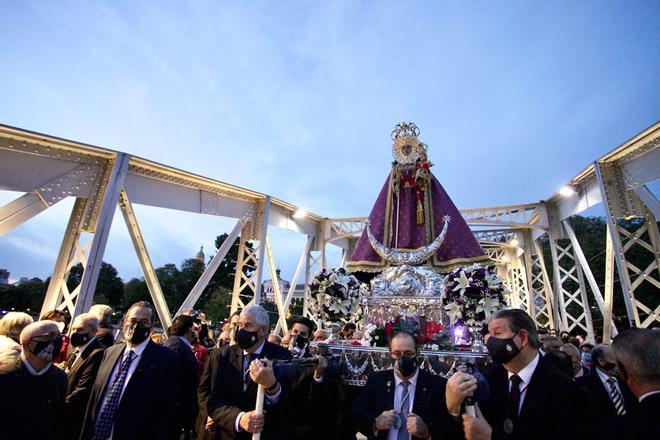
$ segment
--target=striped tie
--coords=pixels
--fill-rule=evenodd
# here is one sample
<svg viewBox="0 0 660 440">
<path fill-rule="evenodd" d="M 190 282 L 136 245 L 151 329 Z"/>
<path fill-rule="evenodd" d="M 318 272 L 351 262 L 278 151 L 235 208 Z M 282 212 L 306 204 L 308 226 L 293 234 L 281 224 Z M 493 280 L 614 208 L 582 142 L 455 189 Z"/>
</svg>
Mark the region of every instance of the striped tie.
<svg viewBox="0 0 660 440">
<path fill-rule="evenodd" d="M 615 377 L 611 377 L 607 379 L 610 387 L 610 392 L 611 398 L 615 408 L 617 415 L 622 415 L 626 414 L 622 397 L 618 390 L 616 386 L 617 381 Z"/>
<path fill-rule="evenodd" d="M 403 387 L 403 390 L 400 409 L 401 426 L 399 428 L 397 436 L 397 440 L 410 440 L 410 435 L 407 429 L 407 419 L 409 412 L 409 389 L 410 381 L 405 380 L 400 383 Z"/>
<path fill-rule="evenodd" d="M 124 384 L 126 380 L 128 370 L 132 362 L 136 355 L 133 351 L 128 351 L 128 353 L 121 363 L 112 383 L 107 392 L 105 403 L 101 409 L 94 428 L 93 440 L 105 440 L 109 438 L 111 433 Z"/>
</svg>

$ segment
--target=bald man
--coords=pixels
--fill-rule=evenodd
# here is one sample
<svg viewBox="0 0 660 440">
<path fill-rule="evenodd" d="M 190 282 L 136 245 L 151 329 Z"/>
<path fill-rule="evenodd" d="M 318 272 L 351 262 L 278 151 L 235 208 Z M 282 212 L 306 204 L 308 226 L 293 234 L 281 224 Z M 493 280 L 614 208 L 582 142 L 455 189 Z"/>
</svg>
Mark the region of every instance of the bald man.
<svg viewBox="0 0 660 440">
<path fill-rule="evenodd" d="M 62 344 L 62 339 L 57 323 L 50 321 L 38 321 L 25 327 L 20 334 L 21 351 L 20 362 L 13 371 L 0 375 L 0 388 L 2 395 L 0 399 L 0 431 L 2 438 L 27 440 L 38 439 L 63 439 L 60 423 L 63 413 L 67 384 L 66 374 L 60 369 L 52 365 L 53 359 L 60 351 Z"/>
<path fill-rule="evenodd" d="M 67 438 L 75 439 L 79 437 L 85 414 L 85 410 L 93 387 L 94 382 L 102 360 L 105 347 L 96 336 L 99 326 L 99 320 L 93 313 L 84 313 L 77 316 L 73 321 L 70 342 L 71 349 L 66 362 L 65 371 L 68 377 L 67 394 L 65 406 L 65 426 Z"/>
</svg>

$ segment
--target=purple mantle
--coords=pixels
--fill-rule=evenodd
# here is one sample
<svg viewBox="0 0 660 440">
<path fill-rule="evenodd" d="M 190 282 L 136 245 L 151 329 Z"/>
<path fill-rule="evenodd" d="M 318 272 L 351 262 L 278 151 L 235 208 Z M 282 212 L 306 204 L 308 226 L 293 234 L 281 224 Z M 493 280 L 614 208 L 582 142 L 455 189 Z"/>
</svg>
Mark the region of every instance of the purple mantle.
<svg viewBox="0 0 660 440">
<path fill-rule="evenodd" d="M 373 235 L 386 246 L 401 250 L 413 250 L 430 244 L 440 232 L 444 224 L 443 216 L 447 215 L 451 217 L 446 238 L 442 246 L 427 265 L 438 272 L 446 272 L 458 267 L 478 263 L 487 263 L 491 261 L 481 248 L 461 214 L 436 178 L 431 174 L 430 191 L 424 191 L 423 202 L 425 220 L 423 225 L 416 225 L 416 210 L 417 202 L 415 189 L 401 185 L 399 189 L 400 200 L 398 204 L 399 220 L 397 229 L 397 196 L 393 193 L 390 182 L 393 174 L 390 174 L 379 195 L 369 217 Z M 375 252 L 369 242 L 365 228 L 359 240 L 348 265 L 350 271 L 379 272 L 387 265 Z M 409 178 L 412 172 L 401 170 L 402 178 Z"/>
</svg>

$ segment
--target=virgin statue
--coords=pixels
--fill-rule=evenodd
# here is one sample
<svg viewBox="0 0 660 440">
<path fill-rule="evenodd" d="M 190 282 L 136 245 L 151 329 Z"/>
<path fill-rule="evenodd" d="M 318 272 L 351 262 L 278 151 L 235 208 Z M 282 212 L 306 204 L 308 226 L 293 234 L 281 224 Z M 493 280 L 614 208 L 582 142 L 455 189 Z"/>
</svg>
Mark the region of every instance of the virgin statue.
<svg viewBox="0 0 660 440">
<path fill-rule="evenodd" d="M 490 262 L 455 205 L 431 171 L 432 164 L 428 158 L 428 147 L 418 139 L 419 130 L 414 123 L 401 123 L 396 126 L 392 133 L 392 152 L 394 159 L 390 173 L 369 216 L 369 221 L 358 242 L 348 265 L 351 272 L 380 272 L 386 267 L 406 264 L 416 266 L 423 265 L 436 272 L 445 273 L 458 267 L 481 263 L 486 265 Z"/>
</svg>

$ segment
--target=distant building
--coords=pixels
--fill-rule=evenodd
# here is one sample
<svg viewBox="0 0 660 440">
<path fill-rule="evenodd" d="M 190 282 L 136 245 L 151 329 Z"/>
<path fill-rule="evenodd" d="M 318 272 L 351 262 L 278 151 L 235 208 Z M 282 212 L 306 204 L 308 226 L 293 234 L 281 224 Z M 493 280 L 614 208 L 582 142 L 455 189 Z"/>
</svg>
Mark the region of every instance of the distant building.
<svg viewBox="0 0 660 440">
<path fill-rule="evenodd" d="M 203 264 L 205 264 L 205 255 L 203 251 L 203 246 L 201 246 L 199 251 L 196 255 L 195 258 Z"/>
<path fill-rule="evenodd" d="M 273 280 L 269 279 L 262 282 L 261 291 L 261 297 L 263 301 L 275 302 Z M 289 281 L 282 279 L 280 275 L 281 271 L 276 269 L 276 274 L 281 294 L 285 297 L 289 290 L 291 285 Z M 304 298 L 306 288 L 304 284 L 296 284 L 292 299 L 298 300 Z"/>
</svg>

